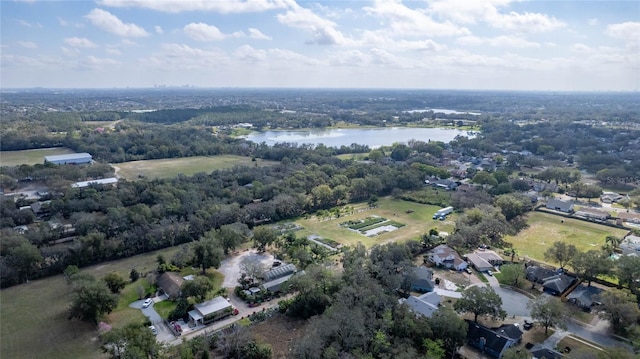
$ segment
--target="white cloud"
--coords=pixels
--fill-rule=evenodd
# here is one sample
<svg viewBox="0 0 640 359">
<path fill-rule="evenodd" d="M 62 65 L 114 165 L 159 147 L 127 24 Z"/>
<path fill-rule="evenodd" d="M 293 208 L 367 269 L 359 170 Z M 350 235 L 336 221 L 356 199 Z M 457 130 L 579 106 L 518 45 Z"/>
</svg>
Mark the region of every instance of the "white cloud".
<svg viewBox="0 0 640 359">
<path fill-rule="evenodd" d="M 599 24 L 599 20 L 596 18 L 592 18 L 588 19 L 588 24 L 591 26 L 595 26 Z"/>
<path fill-rule="evenodd" d="M 494 27 L 512 31 L 525 32 L 546 32 L 566 27 L 566 24 L 558 20 L 554 17 L 550 17 L 544 14 L 526 12 L 522 14 L 515 12 L 511 12 L 507 14 L 501 14 L 489 23 Z"/>
<path fill-rule="evenodd" d="M 69 25 L 69 23 L 64 19 L 60 17 L 57 18 L 60 25 L 60 26 L 65 27 Z"/>
<path fill-rule="evenodd" d="M 163 34 L 164 32 L 161 26 L 156 25 L 155 27 L 154 25 L 154 29 L 157 34 Z"/>
<path fill-rule="evenodd" d="M 607 26 L 605 33 L 609 36 L 615 38 L 624 40 L 627 46 L 632 49 L 640 49 L 640 22 L 623 22 L 625 23 L 612 24 Z"/>
<path fill-rule="evenodd" d="M 155 54 L 149 58 L 142 59 L 139 63 L 155 67 L 164 71 L 168 68 L 181 69 L 205 69 L 214 66 L 224 66 L 230 63 L 228 55 L 223 51 L 216 49 L 209 49 L 207 50 L 188 46 L 182 44 L 171 43 L 162 45 L 162 50 L 159 54 Z"/>
<path fill-rule="evenodd" d="M 466 45 L 477 46 L 486 45 L 494 47 L 526 48 L 537 48 L 541 47 L 541 44 L 537 42 L 533 42 L 514 36 L 507 36 L 503 35 L 498 37 L 485 38 L 474 36 L 468 36 L 462 37 L 457 39 L 457 42 L 462 45 Z"/>
<path fill-rule="evenodd" d="M 296 6 L 293 10 L 289 10 L 283 14 L 278 14 L 276 17 L 279 22 L 290 27 L 301 29 L 311 33 L 312 39 L 307 43 L 323 45 L 343 45 L 351 43 L 341 32 L 335 29 L 337 25 L 332 21 L 323 18 L 308 9 Z"/>
<path fill-rule="evenodd" d="M 113 55 L 120 56 L 122 55 L 121 51 L 116 48 L 107 48 L 105 51 L 110 54 Z"/>
<path fill-rule="evenodd" d="M 249 28 L 249 37 L 253 39 L 264 40 L 272 40 L 272 38 L 264 34 L 259 30 L 254 28 Z"/>
<path fill-rule="evenodd" d="M 95 26 L 106 31 L 122 37 L 145 37 L 149 35 L 143 28 L 131 23 L 125 23 L 117 17 L 109 12 L 101 9 L 95 8 L 90 13 L 85 16 Z"/>
<path fill-rule="evenodd" d="M 63 41 L 68 45 L 75 48 L 93 48 L 97 47 L 95 43 L 86 38 L 72 37 L 71 38 L 67 38 Z"/>
<path fill-rule="evenodd" d="M 261 62 L 267 59 L 267 54 L 265 50 L 256 49 L 248 45 L 244 45 L 234 50 L 234 56 L 239 59 L 245 61 L 257 63 L 257 62 Z"/>
<path fill-rule="evenodd" d="M 224 14 L 233 13 L 238 13 L 261 12 L 271 10 L 282 9 L 290 6 L 292 3 L 295 4 L 294 0 L 100 0 L 99 4 L 112 7 L 134 7 L 150 9 L 163 12 L 172 13 L 177 13 L 191 11 L 210 11 Z"/>
<path fill-rule="evenodd" d="M 100 58 L 93 56 L 87 56 L 81 64 L 81 65 L 92 68 L 97 68 L 101 69 L 105 66 L 109 66 L 118 65 L 121 63 L 117 61 L 109 58 Z"/>
<path fill-rule="evenodd" d="M 219 41 L 225 39 L 226 35 L 219 30 L 216 26 L 203 23 L 190 23 L 183 28 L 184 33 L 188 36 L 195 40 L 200 41 Z"/>
<path fill-rule="evenodd" d="M 70 56 L 74 57 L 80 55 L 80 50 L 76 48 L 72 48 L 64 47 L 65 46 L 61 47 L 62 53 L 66 56 Z"/>
<path fill-rule="evenodd" d="M 441 36 L 452 36 L 469 35 L 470 31 L 449 21 L 442 22 L 438 22 L 428 15 L 424 9 L 411 9 L 398 1 L 376 0 L 373 7 L 365 7 L 364 11 L 368 14 L 381 18 L 391 29 L 396 36 L 420 36 L 424 37 Z"/>
<path fill-rule="evenodd" d="M 39 23 L 31 23 L 27 21 L 22 19 L 18 19 L 18 22 L 21 26 L 31 28 L 42 28 L 43 26 Z"/>
<path fill-rule="evenodd" d="M 400 65 L 400 60 L 394 55 L 383 49 L 376 48 L 372 48 L 369 52 L 370 59 L 371 63 L 380 65 L 384 65 L 395 66 Z"/>
<path fill-rule="evenodd" d="M 34 49 L 38 48 L 38 45 L 36 43 L 29 41 L 18 41 L 18 44 L 23 47 L 29 49 Z"/>
<path fill-rule="evenodd" d="M 499 8 L 504 7 L 510 4 L 513 0 L 489 0 L 479 1 L 457 0 L 437 0 L 430 3 L 428 11 L 441 17 L 462 24 L 476 24 L 480 22 L 484 22 L 490 26 L 501 29 L 520 32 L 544 32 L 566 27 L 565 23 L 558 20 L 545 14 L 528 12 L 520 13 L 512 11 L 507 13 L 501 13 Z"/>
<path fill-rule="evenodd" d="M 498 17 L 498 7 L 508 5 L 512 0 L 489 0 L 479 1 L 457 0 L 438 0 L 430 2 L 429 11 L 442 17 L 453 21 L 460 24 L 474 24 L 485 21 L 488 19 Z"/>
</svg>

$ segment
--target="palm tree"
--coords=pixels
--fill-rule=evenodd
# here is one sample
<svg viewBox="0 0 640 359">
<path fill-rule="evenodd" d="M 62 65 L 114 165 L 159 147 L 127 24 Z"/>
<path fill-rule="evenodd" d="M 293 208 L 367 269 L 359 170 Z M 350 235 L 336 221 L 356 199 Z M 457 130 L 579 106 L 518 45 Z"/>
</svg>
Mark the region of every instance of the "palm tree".
<svg viewBox="0 0 640 359">
<path fill-rule="evenodd" d="M 618 248 L 622 242 L 622 238 L 615 236 L 610 235 L 605 238 L 605 243 L 611 246 L 613 249 L 614 250 Z"/>
<path fill-rule="evenodd" d="M 514 248 L 512 248 L 511 251 L 511 260 L 512 264 L 514 262 L 514 258 L 517 253 L 516 249 Z"/>
</svg>

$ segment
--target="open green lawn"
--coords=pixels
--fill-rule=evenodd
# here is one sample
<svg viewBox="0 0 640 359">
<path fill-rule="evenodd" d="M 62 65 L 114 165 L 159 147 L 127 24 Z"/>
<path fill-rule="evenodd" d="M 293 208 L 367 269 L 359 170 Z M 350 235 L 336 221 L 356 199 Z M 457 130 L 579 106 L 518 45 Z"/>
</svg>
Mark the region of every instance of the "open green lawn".
<svg viewBox="0 0 640 359">
<path fill-rule="evenodd" d="M 57 275 L 4 289 L 0 291 L 0 358 L 65 358 L 104 358 L 99 349 L 100 341 L 93 325 L 76 320 L 67 320 L 67 311 L 71 301 L 71 288 L 62 275 Z M 156 256 L 161 253 L 168 261 L 177 250 L 178 246 L 80 269 L 82 271 L 100 278 L 114 270 L 128 280 L 130 271 L 133 267 L 141 273 L 148 273 L 157 267 Z M 142 285 L 146 291 L 151 291 L 151 287 L 144 278 L 140 278 L 136 283 L 128 284 L 121 293 L 118 308 L 106 318 L 115 327 L 120 327 L 129 322 L 143 321 L 144 317 L 139 310 L 127 307 L 131 302 L 137 299 L 137 286 Z M 222 274 L 210 269 L 211 276 L 218 289 L 222 281 Z"/>
<path fill-rule="evenodd" d="M 223 155 L 207 157 L 201 156 L 169 159 L 145 160 L 120 163 L 114 165 L 118 170 L 118 175 L 130 180 L 134 180 L 140 176 L 144 176 L 148 178 L 168 178 L 173 177 L 179 174 L 190 175 L 201 172 L 208 173 L 215 170 L 234 167 L 232 166 L 267 166 L 276 164 L 278 162 L 258 159 L 254 162 L 251 157 L 247 157 L 231 155 Z"/>
<path fill-rule="evenodd" d="M 24 164 L 28 165 L 43 164 L 44 162 L 44 156 L 67 154 L 75 153 L 76 152 L 65 147 L 54 147 L 52 148 L 37 149 L 16 151 L 0 151 L 0 166 L 16 166 Z"/>
<path fill-rule="evenodd" d="M 441 207 L 387 198 L 379 199 L 377 208 L 357 212 L 358 209 L 367 207 L 365 203 L 353 205 L 357 213 L 343 215 L 339 218 L 334 218 L 330 220 L 322 220 L 314 216 L 307 219 L 300 219 L 295 222 L 305 228 L 297 233 L 298 236 L 315 234 L 338 242 L 344 245 L 354 245 L 360 242 L 369 247 L 379 244 L 394 241 L 405 241 L 411 239 L 418 239 L 424 233 L 435 227 L 440 231 L 451 233 L 455 222 L 455 215 L 447 217 L 446 221 L 432 220 L 432 216 Z M 347 221 L 355 221 L 376 215 L 406 225 L 394 231 L 385 233 L 374 237 L 368 237 L 340 226 L 340 223 Z"/>
<path fill-rule="evenodd" d="M 547 213 L 537 212 L 529 213 L 527 222 L 530 227 L 523 230 L 515 236 L 508 236 L 504 239 L 512 244 L 517 251 L 519 257 L 528 257 L 540 261 L 544 261 L 544 253 L 551 244 L 556 241 L 562 241 L 575 245 L 579 251 L 587 251 L 593 249 L 599 249 L 604 243 L 606 236 L 610 235 L 622 237 L 626 234 L 626 230 L 614 228 L 602 225 L 596 223 L 562 217 Z"/>
<path fill-rule="evenodd" d="M 4 289 L 0 293 L 0 334 L 1 338 L 0 353 L 0 358 L 98 358 L 102 357 L 99 347 L 100 343 L 97 333 L 93 325 L 75 320 L 67 320 L 67 310 L 71 300 L 70 287 L 62 275 L 51 277 Z"/>
</svg>

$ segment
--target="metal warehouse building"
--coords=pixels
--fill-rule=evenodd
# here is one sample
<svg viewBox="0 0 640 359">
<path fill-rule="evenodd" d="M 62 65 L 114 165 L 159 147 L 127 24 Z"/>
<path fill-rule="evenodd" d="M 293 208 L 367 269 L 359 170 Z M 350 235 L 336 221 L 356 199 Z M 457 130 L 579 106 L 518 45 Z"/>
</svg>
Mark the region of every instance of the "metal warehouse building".
<svg viewBox="0 0 640 359">
<path fill-rule="evenodd" d="M 44 157 L 45 163 L 49 162 L 55 164 L 77 164 L 92 163 L 92 156 L 88 153 L 73 153 L 75 154 L 53 155 Z"/>
</svg>

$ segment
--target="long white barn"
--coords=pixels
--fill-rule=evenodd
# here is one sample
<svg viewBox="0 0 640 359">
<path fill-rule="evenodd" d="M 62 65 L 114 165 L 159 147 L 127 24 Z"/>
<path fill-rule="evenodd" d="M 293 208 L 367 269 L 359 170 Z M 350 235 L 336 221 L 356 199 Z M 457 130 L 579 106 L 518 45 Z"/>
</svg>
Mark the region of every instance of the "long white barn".
<svg viewBox="0 0 640 359">
<path fill-rule="evenodd" d="M 45 163 L 49 162 L 55 164 L 77 164 L 92 163 L 92 156 L 88 153 L 75 153 L 73 154 L 53 155 L 49 156 L 45 156 L 44 159 Z"/>
</svg>

